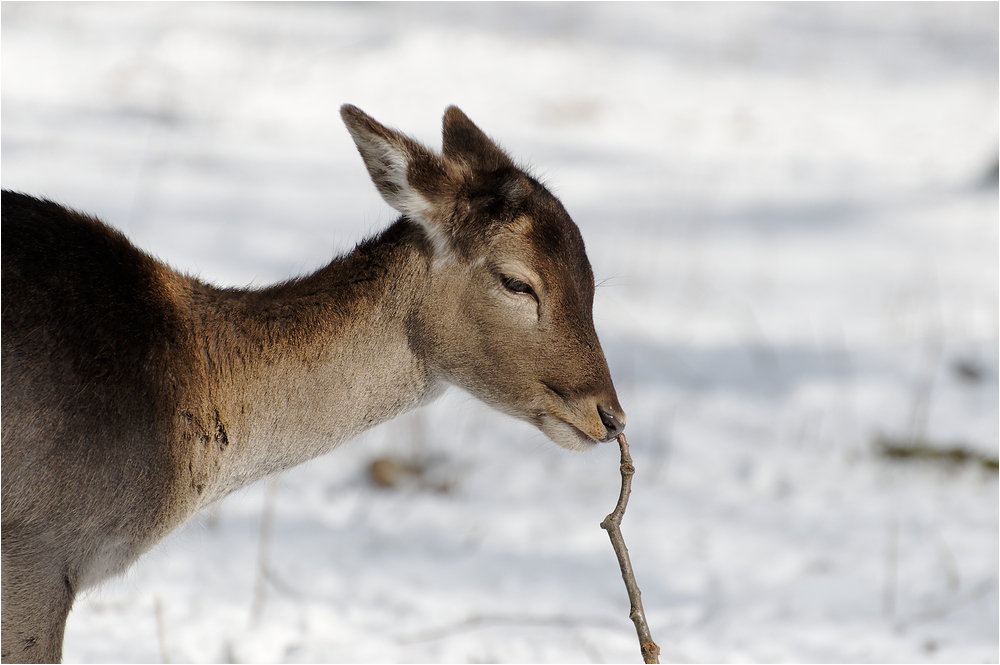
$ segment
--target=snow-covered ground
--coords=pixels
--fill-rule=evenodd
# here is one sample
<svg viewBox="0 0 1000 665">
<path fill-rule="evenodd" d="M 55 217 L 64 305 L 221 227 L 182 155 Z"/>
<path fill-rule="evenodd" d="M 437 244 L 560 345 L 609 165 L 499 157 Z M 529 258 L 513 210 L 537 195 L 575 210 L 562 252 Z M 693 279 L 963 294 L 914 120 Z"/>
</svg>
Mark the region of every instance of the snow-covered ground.
<svg viewBox="0 0 1000 665">
<path fill-rule="evenodd" d="M 442 111 L 453 102 L 550 184 L 582 229 L 597 276 L 596 324 L 624 407 L 637 471 L 623 528 L 662 661 L 998 661 L 998 473 L 978 465 L 889 459 L 879 453 L 878 438 L 971 450 L 995 459 L 998 451 L 998 194 L 995 169 L 998 145 L 998 3 L 778 4 L 4 4 L 2 9 L 2 184 L 97 214 L 168 263 L 223 285 L 261 285 L 316 268 L 395 218 L 379 198 L 336 111 L 345 101 L 436 146 Z M 602 521 L 620 489 L 616 446 L 578 455 L 557 449 L 539 433 L 453 391 L 434 405 L 377 428 L 328 456 L 229 498 L 160 545 L 125 577 L 81 596 L 70 618 L 64 643 L 67 662 L 190 661 L 636 661 L 639 655 L 625 591 Z M 390 490 L 374 487 L 367 468 L 379 456 L 422 461 L 428 471 Z"/>
</svg>

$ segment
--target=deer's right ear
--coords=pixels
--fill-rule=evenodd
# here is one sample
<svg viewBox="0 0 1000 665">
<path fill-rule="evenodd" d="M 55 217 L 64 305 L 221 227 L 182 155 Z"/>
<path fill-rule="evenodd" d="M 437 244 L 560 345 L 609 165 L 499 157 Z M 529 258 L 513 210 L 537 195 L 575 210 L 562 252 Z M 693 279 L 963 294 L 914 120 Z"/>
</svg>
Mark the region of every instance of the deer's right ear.
<svg viewBox="0 0 1000 665">
<path fill-rule="evenodd" d="M 427 230 L 437 249 L 445 249 L 439 245 L 444 242 L 435 220 L 435 214 L 450 197 L 449 178 L 442 159 L 414 140 L 379 123 L 356 107 L 345 103 L 341 108 L 341 115 L 363 159 L 372 180 L 385 201 L 396 210 L 422 225 Z"/>
</svg>

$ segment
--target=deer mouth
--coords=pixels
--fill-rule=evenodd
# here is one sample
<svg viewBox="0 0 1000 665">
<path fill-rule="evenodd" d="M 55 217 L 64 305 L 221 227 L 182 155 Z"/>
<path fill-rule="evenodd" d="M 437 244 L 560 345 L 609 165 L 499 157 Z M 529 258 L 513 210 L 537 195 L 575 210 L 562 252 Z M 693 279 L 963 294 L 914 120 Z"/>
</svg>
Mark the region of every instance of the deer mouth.
<svg viewBox="0 0 1000 665">
<path fill-rule="evenodd" d="M 587 451 L 593 449 L 601 442 L 573 424 L 559 414 L 547 413 L 534 422 L 550 440 L 560 447 L 575 451 Z"/>
<path fill-rule="evenodd" d="M 541 384 L 546 388 L 549 395 L 545 402 L 545 406 L 540 419 L 536 424 L 552 441 L 561 447 L 578 451 L 589 450 L 602 442 L 573 423 L 571 412 L 566 406 L 569 401 L 567 394 L 544 382 Z"/>
<path fill-rule="evenodd" d="M 566 423 L 573 431 L 573 432 L 583 445 L 596 445 L 600 442 L 577 427 L 568 422 Z"/>
</svg>

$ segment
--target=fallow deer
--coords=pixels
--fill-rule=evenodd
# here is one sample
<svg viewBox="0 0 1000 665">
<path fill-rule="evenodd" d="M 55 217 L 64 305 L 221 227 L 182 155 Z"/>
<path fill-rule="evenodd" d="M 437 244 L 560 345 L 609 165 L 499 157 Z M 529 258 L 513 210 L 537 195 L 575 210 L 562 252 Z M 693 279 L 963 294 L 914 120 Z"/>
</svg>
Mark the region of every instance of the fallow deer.
<svg viewBox="0 0 1000 665">
<path fill-rule="evenodd" d="M 449 385 L 459 386 L 500 411 L 534 424 L 558 445 L 577 451 L 617 437 L 625 421 L 593 323 L 594 280 L 580 232 L 558 200 L 518 166 L 455 106 L 445 111 L 441 155 L 346 104 L 340 111 L 379 193 L 401 216 L 391 226 L 315 273 L 261 289 L 216 288 L 168 267 L 132 245 L 124 235 L 98 220 L 47 201 L 5 191 L 2 199 L 2 661 L 59 661 L 67 615 L 78 592 L 126 570 L 139 556 L 205 506 L 252 482 L 323 454 L 366 429 L 434 399 Z"/>
</svg>

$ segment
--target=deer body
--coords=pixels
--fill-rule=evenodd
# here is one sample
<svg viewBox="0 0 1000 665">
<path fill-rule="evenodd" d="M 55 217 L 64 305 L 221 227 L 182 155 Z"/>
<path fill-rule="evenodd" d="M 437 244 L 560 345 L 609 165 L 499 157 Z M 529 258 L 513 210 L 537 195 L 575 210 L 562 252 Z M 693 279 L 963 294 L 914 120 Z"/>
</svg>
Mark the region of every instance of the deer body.
<svg viewBox="0 0 1000 665">
<path fill-rule="evenodd" d="M 341 112 L 378 190 L 403 216 L 390 227 L 315 273 L 261 290 L 218 289 L 175 271 L 134 247 L 123 235 L 100 222 L 50 202 L 3 192 L 2 369 L 2 654 L 4 662 L 59 660 L 66 617 L 77 592 L 125 570 L 137 557 L 203 507 L 267 475 L 317 457 L 368 428 L 433 399 L 454 383 L 502 411 L 533 423 L 561 446 L 577 450 L 616 437 L 625 422 L 592 322 L 593 278 L 578 231 L 557 200 L 512 161 L 454 106 L 444 116 L 444 155 L 438 155 L 347 105 Z"/>
</svg>

